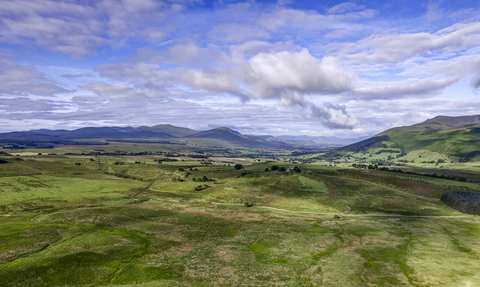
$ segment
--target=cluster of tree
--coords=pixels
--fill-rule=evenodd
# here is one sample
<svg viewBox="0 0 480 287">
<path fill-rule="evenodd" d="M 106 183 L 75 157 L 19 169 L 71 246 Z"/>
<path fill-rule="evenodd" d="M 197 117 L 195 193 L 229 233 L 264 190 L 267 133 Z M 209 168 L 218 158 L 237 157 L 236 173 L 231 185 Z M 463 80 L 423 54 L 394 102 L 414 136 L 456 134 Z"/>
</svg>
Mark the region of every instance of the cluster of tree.
<svg viewBox="0 0 480 287">
<path fill-rule="evenodd" d="M 274 171 L 276 170 L 280 172 L 290 171 L 301 172 L 301 168 L 297 166 L 287 168 L 276 165 L 272 165 L 270 169 L 270 170 Z M 267 167 L 265 170 L 265 171 L 269 171 Z"/>
<path fill-rule="evenodd" d="M 293 156 L 307 155 L 317 153 L 319 152 L 315 150 L 316 151 L 294 151 L 290 154 Z"/>
<path fill-rule="evenodd" d="M 365 169 L 369 169 L 373 170 L 375 169 L 379 169 L 379 168 L 378 164 L 358 164 L 354 163 L 353 165 L 352 163 L 352 167 L 356 168 Z"/>
<path fill-rule="evenodd" d="M 202 159 L 202 161 L 200 161 L 200 164 L 207 166 L 208 165 L 213 165 L 214 161 L 210 159 L 206 160 Z"/>
<path fill-rule="evenodd" d="M 187 156 L 190 158 L 199 158 L 206 159 L 210 156 L 212 155 L 202 155 L 196 154 L 192 154 Z"/>
<path fill-rule="evenodd" d="M 463 177 L 449 176 L 447 176 L 443 174 L 439 175 L 435 173 L 431 174 L 425 173 L 420 173 L 405 171 L 402 170 L 397 168 L 393 168 L 393 169 L 386 167 L 379 167 L 379 166 L 375 164 L 376 165 L 369 164 L 371 165 L 359 164 L 352 164 L 352 167 L 359 168 L 364 168 L 389 172 L 393 172 L 407 174 L 423 176 L 437 178 L 451 180 L 465 182 L 467 181 L 467 178 Z"/>
<path fill-rule="evenodd" d="M 244 169 L 244 166 L 241 164 L 237 164 L 239 163 L 235 164 L 234 169 L 237 170 Z"/>
<path fill-rule="evenodd" d="M 203 178 L 192 178 L 192 181 L 197 182 L 209 182 L 216 181 L 215 179 L 211 179 L 206 176 L 201 177 Z"/>
<path fill-rule="evenodd" d="M 187 145 L 184 143 L 178 143 L 167 141 L 160 141 L 142 140 L 131 140 L 113 139 L 106 139 L 106 141 L 111 142 L 117 142 L 134 143 L 138 143 L 157 144 L 163 144 L 180 145 Z"/>
<path fill-rule="evenodd" d="M 453 208 L 458 210 L 461 212 L 469 214 L 473 214 L 477 215 L 480 214 L 480 193 L 476 192 L 466 191 L 456 191 L 452 191 L 442 194 L 441 201 Z"/>
<path fill-rule="evenodd" d="M 166 158 L 163 158 L 159 159 L 154 160 L 160 163 L 161 162 L 175 162 L 179 160 L 176 159 Z"/>
<path fill-rule="evenodd" d="M 400 150 L 388 149 L 382 149 L 378 151 L 377 150 L 376 154 L 387 153 L 401 153 L 401 151 Z"/>
<path fill-rule="evenodd" d="M 200 191 L 205 189 L 209 187 L 209 186 L 205 184 L 206 185 L 200 185 L 194 188 L 195 191 Z"/>
<path fill-rule="evenodd" d="M 172 181 L 177 182 L 183 182 L 185 181 L 182 177 L 178 176 L 174 176 L 173 178 L 172 176 Z"/>
</svg>

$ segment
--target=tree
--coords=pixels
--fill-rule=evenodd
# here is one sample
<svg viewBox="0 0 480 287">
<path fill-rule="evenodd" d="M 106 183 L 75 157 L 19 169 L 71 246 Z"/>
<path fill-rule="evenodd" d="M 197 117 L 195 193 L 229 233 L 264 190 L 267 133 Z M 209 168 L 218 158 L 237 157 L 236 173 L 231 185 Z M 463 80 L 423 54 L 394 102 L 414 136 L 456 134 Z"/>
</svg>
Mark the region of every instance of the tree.
<svg viewBox="0 0 480 287">
<path fill-rule="evenodd" d="M 234 169 L 237 170 L 242 169 L 245 167 L 243 165 L 239 164 L 235 164 Z"/>
</svg>

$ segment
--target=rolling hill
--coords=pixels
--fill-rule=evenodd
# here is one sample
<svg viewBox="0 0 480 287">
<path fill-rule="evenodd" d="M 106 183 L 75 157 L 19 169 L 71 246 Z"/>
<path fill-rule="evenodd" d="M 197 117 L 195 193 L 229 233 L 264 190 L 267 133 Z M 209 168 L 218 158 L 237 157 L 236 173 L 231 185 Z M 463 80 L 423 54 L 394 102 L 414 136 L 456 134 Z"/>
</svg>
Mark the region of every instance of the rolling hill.
<svg viewBox="0 0 480 287">
<path fill-rule="evenodd" d="M 480 161 L 480 115 L 473 116 L 452 117 L 442 116 L 438 116 L 415 125 L 410 126 L 393 128 L 385 131 L 369 139 L 340 148 L 327 154 L 328 157 L 349 156 L 356 158 L 390 159 L 395 158 L 400 160 L 417 161 L 435 161 L 448 159 L 461 162 L 476 161 Z"/>
</svg>

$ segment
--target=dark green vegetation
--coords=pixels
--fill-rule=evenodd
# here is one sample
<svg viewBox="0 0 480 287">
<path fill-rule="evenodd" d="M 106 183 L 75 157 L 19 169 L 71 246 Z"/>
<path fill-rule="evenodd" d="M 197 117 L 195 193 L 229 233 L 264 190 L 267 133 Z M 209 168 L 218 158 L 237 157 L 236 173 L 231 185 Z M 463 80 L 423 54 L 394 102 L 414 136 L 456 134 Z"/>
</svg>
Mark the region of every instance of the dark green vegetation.
<svg viewBox="0 0 480 287">
<path fill-rule="evenodd" d="M 447 163 L 470 162 L 480 162 L 480 147 L 478 144 L 480 141 L 480 116 L 452 117 L 439 116 L 416 125 L 405 127 L 393 128 L 368 139 L 342 148 L 329 153 L 325 157 L 332 159 L 345 157 L 350 157 L 360 160 L 366 161 L 375 159 L 380 160 L 389 161 L 393 160 L 406 163 L 431 164 L 439 167 Z"/>
<path fill-rule="evenodd" d="M 457 191 L 451 191 L 446 193 L 441 197 L 441 201 L 454 208 L 464 213 L 473 214 L 477 215 L 480 214 L 480 193 L 476 192 L 466 191 L 461 191 L 455 190 Z"/>
<path fill-rule="evenodd" d="M 174 144 L 116 143 L 105 146 L 79 146 L 40 150 L 6 151 L 14 155 L 0 155 L 5 163 L 0 165 L 0 286 L 13 286 L 248 286 L 473 286 L 480 282 L 479 249 L 480 222 L 478 217 L 463 214 L 442 203 L 439 198 L 449 190 L 458 189 L 480 191 L 474 175 L 465 174 L 466 182 L 417 175 L 333 166 L 323 162 L 312 164 L 273 162 L 266 154 L 275 158 L 287 156 L 276 151 L 254 150 L 224 150 L 220 153 L 197 153 L 193 146 Z M 300 162 L 304 155 L 284 160 Z"/>
</svg>

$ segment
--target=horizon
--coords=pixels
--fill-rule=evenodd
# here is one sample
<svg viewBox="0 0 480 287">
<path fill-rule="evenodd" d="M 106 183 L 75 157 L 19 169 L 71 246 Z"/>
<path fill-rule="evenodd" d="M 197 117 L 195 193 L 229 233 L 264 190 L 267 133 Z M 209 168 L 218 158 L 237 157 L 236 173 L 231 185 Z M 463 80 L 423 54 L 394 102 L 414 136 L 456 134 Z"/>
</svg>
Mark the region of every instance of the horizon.
<svg viewBox="0 0 480 287">
<path fill-rule="evenodd" d="M 45 129 L 53 130 L 108 126 L 153 126 L 162 123 L 199 130 L 227 127 L 243 134 L 258 135 L 322 136 L 344 138 L 370 137 L 391 128 L 416 124 L 438 116 L 480 115 L 480 2 L 472 0 L 462 1 L 360 1 L 205 1 L 103 0 L 89 5 L 73 0 L 61 2 L 51 1 L 6 0 L 0 8 L 0 72 L 0 133 Z"/>
</svg>

